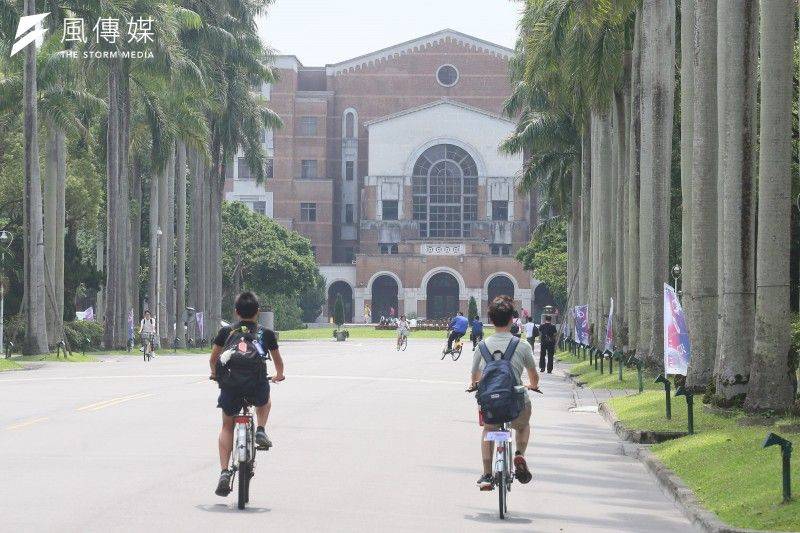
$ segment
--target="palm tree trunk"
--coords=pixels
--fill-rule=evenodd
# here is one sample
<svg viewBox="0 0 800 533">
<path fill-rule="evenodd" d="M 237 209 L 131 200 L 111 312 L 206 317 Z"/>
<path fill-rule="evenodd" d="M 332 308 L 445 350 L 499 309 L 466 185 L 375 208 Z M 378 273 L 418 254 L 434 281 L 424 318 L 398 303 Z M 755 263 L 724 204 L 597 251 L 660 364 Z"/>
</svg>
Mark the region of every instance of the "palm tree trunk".
<svg viewBox="0 0 800 533">
<path fill-rule="evenodd" d="M 694 32 L 695 0 L 682 0 L 680 5 L 681 15 L 681 93 L 680 99 L 681 105 L 681 142 L 680 146 L 681 162 L 681 195 L 682 199 L 681 208 L 681 255 L 682 273 L 681 278 L 682 304 L 686 312 L 691 305 L 692 292 L 691 287 L 691 279 L 693 266 L 692 251 L 692 170 L 693 136 L 694 125 L 693 114 L 694 90 Z M 689 333 L 693 339 L 694 328 L 690 328 Z"/>
<path fill-rule="evenodd" d="M 109 68 L 108 81 L 108 101 L 109 107 L 107 133 L 106 159 L 107 173 L 106 222 L 107 226 L 106 235 L 107 250 L 105 294 L 104 301 L 104 335 L 103 340 L 105 348 L 112 349 L 116 347 L 115 327 L 116 313 L 119 288 L 115 268 L 118 263 L 118 248 L 119 232 L 117 228 L 119 221 L 115 213 L 120 208 L 119 201 L 120 197 L 118 171 L 119 149 L 119 72 L 117 63 L 113 61 Z"/>
<path fill-rule="evenodd" d="M 197 313 L 205 313 L 205 292 L 207 287 L 206 270 L 206 259 L 204 229 L 207 219 L 203 201 L 205 184 L 203 165 L 198 153 L 193 149 L 189 151 L 188 160 L 192 183 L 191 234 L 190 278 L 192 281 L 190 291 L 190 304 Z M 195 339 L 200 339 L 199 329 L 194 321 L 190 335 Z"/>
<path fill-rule="evenodd" d="M 170 158 L 168 162 L 167 171 L 168 182 L 167 185 L 167 224 L 165 234 L 167 238 L 166 243 L 167 254 L 166 259 L 166 279 L 164 285 L 166 296 L 166 313 L 170 344 L 171 346 L 175 338 L 176 297 L 175 284 L 175 192 L 176 166 L 176 148 L 173 144 Z"/>
<path fill-rule="evenodd" d="M 642 35 L 648 36 L 643 41 L 641 63 L 642 74 L 641 127 L 641 176 L 640 245 L 641 268 L 640 277 L 640 351 L 652 367 L 663 366 L 663 309 L 662 300 L 663 284 L 667 278 L 668 265 L 671 155 L 671 144 L 673 128 L 674 97 L 675 5 L 673 0 L 644 0 L 642 12 Z"/>
<path fill-rule="evenodd" d="M 158 234 L 160 220 L 159 211 L 159 201 L 160 195 L 159 191 L 160 181 L 157 174 L 151 174 L 150 178 L 149 199 L 149 277 L 148 304 L 146 309 L 150 311 L 153 318 L 157 317 L 158 306 L 156 285 L 157 281 L 157 255 L 160 244 Z"/>
<path fill-rule="evenodd" d="M 591 121 L 588 111 L 583 118 L 581 141 L 581 222 L 579 272 L 579 285 L 578 298 L 574 304 L 587 304 L 589 300 L 589 283 L 591 268 L 591 250 L 590 246 L 591 222 Z"/>
<path fill-rule="evenodd" d="M 717 279 L 717 183 L 718 179 L 717 66 L 717 11 L 716 0 L 703 1 L 695 5 L 694 98 L 693 111 L 694 121 L 692 167 L 693 234 L 692 239 L 693 262 L 691 275 L 692 297 L 688 318 L 694 331 L 691 357 L 686 383 L 695 392 L 703 392 L 712 379 L 716 351 L 718 286 Z"/>
<path fill-rule="evenodd" d="M 720 2 L 718 6 L 719 34 L 718 43 L 726 48 L 726 68 L 718 72 L 720 86 L 727 101 L 725 107 L 726 115 L 719 118 L 719 145 L 725 147 L 725 167 L 720 167 L 718 186 L 722 188 L 724 219 L 719 221 L 722 231 L 723 271 L 718 273 L 722 278 L 721 285 L 724 289 L 719 295 L 719 312 L 715 377 L 716 402 L 725 405 L 744 398 L 748 386 L 753 346 L 748 340 L 753 338 L 755 322 L 755 249 L 755 151 L 757 120 L 758 14 L 758 2 Z"/>
<path fill-rule="evenodd" d="M 132 189 L 132 203 L 134 208 L 131 214 L 130 228 L 131 234 L 129 269 L 129 274 L 131 282 L 131 307 L 134 311 L 134 326 L 136 323 L 136 319 L 139 315 L 140 309 L 140 296 L 139 275 L 141 260 L 141 242 L 142 212 L 143 201 L 142 196 L 142 176 L 138 162 L 134 161 L 132 168 L 130 185 Z"/>
<path fill-rule="evenodd" d="M 626 132 L 627 128 L 625 97 L 623 92 L 615 92 L 615 115 L 617 164 L 615 168 L 615 201 L 612 207 L 615 214 L 615 230 L 614 241 L 616 245 L 614 257 L 615 261 L 615 287 L 614 296 L 615 300 L 616 328 L 615 343 L 619 344 L 620 336 L 623 332 L 623 325 L 625 321 L 625 255 L 626 251 L 625 244 L 627 212 L 624 206 L 627 200 L 625 162 L 627 158 Z M 629 79 L 629 73 L 626 67 L 622 80 Z"/>
<path fill-rule="evenodd" d="M 39 163 L 36 50 L 34 44 L 25 48 L 24 82 L 24 134 L 25 170 L 23 227 L 24 271 L 24 293 L 22 306 L 25 314 L 25 337 L 22 349 L 24 354 L 39 354 L 48 352 L 47 325 L 45 311 L 46 306 L 44 261 L 42 189 Z M 35 14 L 35 0 L 24 0 L 24 14 L 29 17 Z"/>
<path fill-rule="evenodd" d="M 791 407 L 793 396 L 790 380 L 788 358 L 790 347 L 789 306 L 789 276 L 792 140 L 792 88 L 795 2 L 791 0 L 771 0 L 761 4 L 761 98 L 758 200 L 758 231 L 756 261 L 756 307 L 755 342 L 749 390 L 744 408 L 751 412 L 766 410 L 784 412 Z"/>
<path fill-rule="evenodd" d="M 614 226 L 613 217 L 615 200 L 614 195 L 614 168 L 613 164 L 614 138 L 610 111 L 606 110 L 599 114 L 598 128 L 599 174 L 594 181 L 598 184 L 598 202 L 594 205 L 598 210 L 598 266 L 601 277 L 599 285 L 598 312 L 596 326 L 597 347 L 603 349 L 605 328 L 610 308 L 610 299 L 614 293 L 615 264 L 614 251 Z"/>
<path fill-rule="evenodd" d="M 186 282 L 186 196 L 187 192 L 186 179 L 186 145 L 180 140 L 177 145 L 176 166 L 176 197 L 177 205 L 176 228 L 176 298 L 177 296 L 175 317 L 176 325 L 176 338 L 179 347 L 185 347 L 185 329 L 183 317 L 186 304 L 185 290 Z"/>
<path fill-rule="evenodd" d="M 167 346 L 169 346 L 170 334 L 167 324 L 171 319 L 167 312 L 167 292 L 166 288 L 167 272 L 167 264 L 169 260 L 168 247 L 168 234 L 167 226 L 169 219 L 169 215 L 168 200 L 169 196 L 168 189 L 169 172 L 166 167 L 159 172 L 158 204 L 159 224 L 161 235 L 159 240 L 160 262 L 159 274 L 158 301 L 159 335 L 162 341 Z"/>
<path fill-rule="evenodd" d="M 627 260 L 628 264 L 626 282 L 628 333 L 628 349 L 635 351 L 639 345 L 640 308 L 639 289 L 640 266 L 639 245 L 640 165 L 641 135 L 641 8 L 637 8 L 635 20 L 633 49 L 631 59 L 631 91 L 629 121 L 628 203 L 628 235 Z"/>
<path fill-rule="evenodd" d="M 63 203 L 65 182 L 66 162 L 65 133 L 48 120 L 45 153 L 46 154 L 43 202 L 46 284 L 46 296 L 47 302 L 46 311 L 48 340 L 53 344 L 61 340 L 63 327 L 63 264 L 64 216 Z M 62 254 L 59 260 L 59 250 Z"/>
<path fill-rule="evenodd" d="M 589 280 L 589 327 L 593 337 L 591 343 L 595 344 L 600 304 L 600 288 L 602 277 L 600 261 L 599 232 L 599 221 L 601 213 L 600 200 L 600 188 L 602 181 L 601 171 L 599 163 L 600 159 L 599 149 L 600 135 L 598 124 L 599 119 L 593 110 L 591 121 L 591 173 L 592 177 L 590 197 L 591 213 L 590 244 L 590 262 L 591 272 Z"/>
<path fill-rule="evenodd" d="M 576 287 L 573 283 L 573 279 L 580 275 L 580 271 L 585 267 L 580 264 L 581 209 L 580 204 L 580 195 L 581 179 L 580 172 L 581 168 L 579 156 L 576 157 L 572 165 L 571 188 L 571 208 L 569 253 L 571 268 L 569 273 L 567 282 L 571 298 L 571 304 L 574 305 L 576 301 Z M 569 318 L 569 312 L 565 317 Z"/>
<path fill-rule="evenodd" d="M 129 334 L 129 315 L 131 311 L 132 291 L 135 286 L 138 291 L 137 279 L 130 276 L 131 253 L 130 196 L 130 94 L 129 86 L 130 74 L 130 62 L 122 59 L 120 67 L 120 104 L 119 153 L 118 172 L 120 199 L 119 210 L 116 215 L 119 219 L 118 228 L 119 234 L 118 263 L 115 268 L 119 281 L 120 288 L 118 308 L 114 311 L 117 313 L 116 346 L 121 348 L 127 346 Z"/>
</svg>

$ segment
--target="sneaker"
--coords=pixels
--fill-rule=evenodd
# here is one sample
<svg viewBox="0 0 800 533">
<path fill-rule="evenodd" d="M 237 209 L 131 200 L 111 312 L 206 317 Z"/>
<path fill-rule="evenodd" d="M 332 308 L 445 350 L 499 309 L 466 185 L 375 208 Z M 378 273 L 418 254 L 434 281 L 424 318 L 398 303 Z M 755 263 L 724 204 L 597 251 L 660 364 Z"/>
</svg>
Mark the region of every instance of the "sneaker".
<svg viewBox="0 0 800 533">
<path fill-rule="evenodd" d="M 272 443 L 265 432 L 264 428 L 259 427 L 256 432 L 255 437 L 256 444 L 258 449 L 262 449 L 267 450 L 272 447 Z"/>
<path fill-rule="evenodd" d="M 215 494 L 222 497 L 226 497 L 232 491 L 231 486 L 232 472 L 227 469 L 226 470 L 222 470 L 217 487 L 215 491 Z"/>
<path fill-rule="evenodd" d="M 521 484 L 526 484 L 532 480 L 532 474 L 528 468 L 525 458 L 520 454 L 514 456 L 515 477 Z"/>
<path fill-rule="evenodd" d="M 490 491 L 494 489 L 493 478 L 491 474 L 484 474 L 478 479 L 477 483 L 481 491 Z"/>
</svg>

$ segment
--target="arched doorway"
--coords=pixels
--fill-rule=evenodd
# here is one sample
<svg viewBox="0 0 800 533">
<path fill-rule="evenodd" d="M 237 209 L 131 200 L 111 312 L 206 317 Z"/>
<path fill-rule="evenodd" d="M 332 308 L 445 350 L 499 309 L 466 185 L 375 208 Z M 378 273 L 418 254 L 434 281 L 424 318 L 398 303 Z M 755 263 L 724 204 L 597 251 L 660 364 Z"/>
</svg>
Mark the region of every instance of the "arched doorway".
<svg viewBox="0 0 800 533">
<path fill-rule="evenodd" d="M 545 283 L 539 283 L 534 290 L 533 299 L 533 305 L 532 316 L 537 323 L 541 321 L 541 317 L 544 307 L 549 306 L 555 306 L 555 300 L 550 290 Z"/>
<path fill-rule="evenodd" d="M 427 283 L 426 289 L 427 311 L 426 319 L 436 320 L 445 318 L 449 318 L 455 315 L 459 309 L 459 285 L 457 280 L 452 274 L 445 272 L 439 272 L 431 277 Z"/>
<path fill-rule="evenodd" d="M 488 304 L 491 305 L 491 303 L 497 296 L 508 296 L 513 300 L 515 295 L 514 292 L 514 285 L 510 278 L 504 275 L 498 275 L 490 280 L 487 289 L 487 294 Z"/>
<path fill-rule="evenodd" d="M 397 282 L 392 276 L 386 275 L 381 275 L 373 281 L 371 290 L 372 296 L 372 302 L 371 309 L 373 322 L 378 322 L 381 317 L 389 317 L 391 309 L 394 308 L 396 317 L 398 310 L 398 286 Z"/>
<path fill-rule="evenodd" d="M 328 316 L 332 318 L 334 317 L 334 307 L 338 295 L 340 294 L 344 305 L 344 313 L 345 321 L 349 323 L 353 322 L 354 313 L 353 306 L 353 290 L 347 282 L 343 281 L 335 281 L 328 289 Z"/>
</svg>

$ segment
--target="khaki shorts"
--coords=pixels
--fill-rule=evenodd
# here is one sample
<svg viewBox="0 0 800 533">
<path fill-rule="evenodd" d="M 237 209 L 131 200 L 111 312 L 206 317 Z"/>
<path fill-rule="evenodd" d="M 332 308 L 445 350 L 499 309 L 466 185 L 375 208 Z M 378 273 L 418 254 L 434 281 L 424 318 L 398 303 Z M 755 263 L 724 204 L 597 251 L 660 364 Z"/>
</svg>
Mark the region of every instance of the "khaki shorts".
<svg viewBox="0 0 800 533">
<path fill-rule="evenodd" d="M 516 431 L 520 431 L 530 424 L 530 420 L 532 413 L 532 405 L 530 402 L 526 402 L 519 416 L 508 424 L 508 426 Z M 499 429 L 499 425 L 484 424 L 484 428 L 487 430 L 495 430 Z"/>
</svg>

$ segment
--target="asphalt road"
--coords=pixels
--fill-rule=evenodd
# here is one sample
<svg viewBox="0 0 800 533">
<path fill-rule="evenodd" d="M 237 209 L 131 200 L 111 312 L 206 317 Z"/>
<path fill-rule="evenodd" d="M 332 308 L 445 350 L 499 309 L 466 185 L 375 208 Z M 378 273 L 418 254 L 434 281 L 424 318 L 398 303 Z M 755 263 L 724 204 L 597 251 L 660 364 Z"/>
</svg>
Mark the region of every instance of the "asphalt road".
<svg viewBox="0 0 800 533">
<path fill-rule="evenodd" d="M 570 413 L 571 386 L 555 374 L 543 377 L 544 396 L 535 395 L 534 402 L 534 436 L 526 455 L 535 477 L 526 487 L 515 482 L 509 500 L 509 519 L 498 520 L 496 492 L 478 492 L 475 483 L 480 474 L 479 435 L 474 397 L 463 392 L 468 379 L 470 358 L 439 360 L 439 342 L 411 338 L 407 352 L 397 354 L 389 340 L 353 340 L 343 343 L 317 341 L 286 343 L 281 347 L 287 366 L 287 381 L 273 387 L 273 410 L 268 431 L 276 447 L 259 455 L 248 510 L 236 510 L 234 494 L 223 499 L 213 494 L 219 472 L 216 445 L 219 422 L 215 384 L 207 380 L 207 359 L 196 356 L 162 356 L 148 364 L 135 357 L 112 357 L 102 363 L 49 364 L 38 370 L 0 373 L 0 461 L 4 487 L 0 493 L 0 530 L 9 531 L 375 531 L 678 532 L 695 531 L 637 461 L 620 455 L 618 440 L 596 413 Z"/>
</svg>

